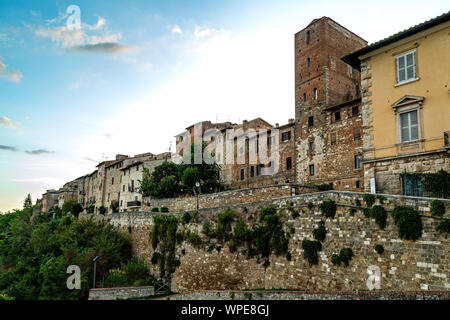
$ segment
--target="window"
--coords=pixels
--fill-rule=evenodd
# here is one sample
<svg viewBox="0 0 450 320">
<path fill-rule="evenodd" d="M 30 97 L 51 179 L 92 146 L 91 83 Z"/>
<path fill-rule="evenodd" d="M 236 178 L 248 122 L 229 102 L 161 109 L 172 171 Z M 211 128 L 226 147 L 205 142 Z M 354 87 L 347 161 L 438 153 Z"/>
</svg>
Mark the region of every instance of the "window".
<svg viewBox="0 0 450 320">
<path fill-rule="evenodd" d="M 403 54 L 396 57 L 397 79 L 397 83 L 400 83 L 408 81 L 416 78 L 415 61 L 415 50 Z"/>
<path fill-rule="evenodd" d="M 125 185 L 123 185 L 123 192 L 125 192 Z"/>
<path fill-rule="evenodd" d="M 307 59 L 307 67 L 310 68 L 311 61 L 309 57 Z"/>
<path fill-rule="evenodd" d="M 306 34 L 306 44 L 310 44 L 311 40 L 310 31 L 307 31 Z"/>
<path fill-rule="evenodd" d="M 314 147 L 314 145 L 313 141 L 309 141 L 308 147 L 309 151 L 313 151 Z"/>
<path fill-rule="evenodd" d="M 243 170 L 242 168 L 240 171 L 240 180 L 244 180 L 245 172 L 244 168 Z"/>
<path fill-rule="evenodd" d="M 354 75 L 354 68 L 351 66 L 349 66 L 349 71 L 350 75 Z"/>
<path fill-rule="evenodd" d="M 286 168 L 287 170 L 291 170 L 292 168 L 292 159 L 291 157 L 287 157 L 286 160 Z"/>
<path fill-rule="evenodd" d="M 354 140 L 360 140 L 361 138 L 361 131 L 359 127 L 355 127 L 353 130 Z"/>
<path fill-rule="evenodd" d="M 352 116 L 356 116 L 359 115 L 359 107 L 357 106 L 353 106 L 352 109 Z"/>
<path fill-rule="evenodd" d="M 261 164 L 257 165 L 257 176 L 261 175 L 261 168 L 263 168 L 266 166 L 264 164 Z"/>
<path fill-rule="evenodd" d="M 314 170 L 315 172 L 314 165 L 315 164 L 311 164 L 310 166 L 309 164 L 309 173 L 310 175 L 314 175 Z"/>
<path fill-rule="evenodd" d="M 361 181 L 359 180 L 357 181 L 356 182 L 356 188 L 361 188 Z"/>
<path fill-rule="evenodd" d="M 134 180 L 132 180 L 131 183 L 131 192 L 134 192 Z"/>
<path fill-rule="evenodd" d="M 337 134 L 336 132 L 332 132 L 331 134 L 330 132 L 330 144 L 332 145 L 336 145 L 337 143 Z"/>
<path fill-rule="evenodd" d="M 112 177 L 111 183 L 113 186 L 114 182 L 114 177 Z"/>
<path fill-rule="evenodd" d="M 306 93 L 304 93 L 303 96 L 303 101 L 306 102 Z"/>
<path fill-rule="evenodd" d="M 291 136 L 291 131 L 286 131 L 288 132 L 283 132 L 282 135 L 282 141 L 285 142 L 290 140 Z"/>
<path fill-rule="evenodd" d="M 317 100 L 317 88 L 314 88 L 313 93 L 314 100 Z"/>
<path fill-rule="evenodd" d="M 341 119 L 341 115 L 340 111 L 338 111 L 334 113 L 334 120 L 335 122 L 339 122 Z"/>
<path fill-rule="evenodd" d="M 403 177 L 402 181 L 403 187 L 403 191 L 404 195 L 413 196 L 423 196 L 423 192 L 422 185 L 421 175 L 408 174 L 405 174 L 401 177 Z"/>
<path fill-rule="evenodd" d="M 254 169 L 256 168 L 253 166 L 251 166 L 250 169 L 250 177 L 254 177 L 255 171 Z"/>
<path fill-rule="evenodd" d="M 268 136 L 267 139 L 267 146 L 271 146 L 275 141 L 275 137 L 273 136 Z"/>
<path fill-rule="evenodd" d="M 311 115 L 308 119 L 308 126 L 310 127 L 314 126 L 314 117 L 312 116 Z"/>
<path fill-rule="evenodd" d="M 362 156 L 359 154 L 354 156 L 354 168 L 357 169 L 361 169 L 362 165 Z"/>
<path fill-rule="evenodd" d="M 120 205 L 122 208 L 123 204 L 123 200 L 120 200 Z"/>
<path fill-rule="evenodd" d="M 401 136 L 401 142 L 408 142 L 413 141 L 418 139 L 418 119 L 417 110 L 400 114 Z"/>
</svg>

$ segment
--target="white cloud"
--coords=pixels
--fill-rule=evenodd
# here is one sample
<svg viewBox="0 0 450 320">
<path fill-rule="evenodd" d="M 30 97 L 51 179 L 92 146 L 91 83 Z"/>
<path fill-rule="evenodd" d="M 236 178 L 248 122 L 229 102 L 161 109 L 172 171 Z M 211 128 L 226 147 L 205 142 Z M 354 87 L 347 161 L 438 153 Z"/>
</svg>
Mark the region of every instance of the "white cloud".
<svg viewBox="0 0 450 320">
<path fill-rule="evenodd" d="M 172 33 L 175 33 L 182 34 L 182 30 L 181 29 L 178 25 L 174 25 L 171 30 Z"/>
<path fill-rule="evenodd" d="M 6 65 L 2 62 L 2 58 L 0 56 L 0 77 L 6 78 L 7 80 L 11 82 L 20 83 L 21 79 L 23 76 L 21 72 L 17 70 L 15 70 L 8 72 L 6 70 Z"/>
<path fill-rule="evenodd" d="M 0 117 L 0 125 L 13 129 L 17 129 L 17 126 L 13 124 L 11 120 L 9 118 L 5 117 Z"/>
<path fill-rule="evenodd" d="M 69 88 L 70 90 L 74 90 L 79 88 L 83 85 L 82 84 L 81 82 L 75 82 L 71 84 L 70 83 Z"/>
<path fill-rule="evenodd" d="M 194 34 L 197 39 L 206 38 L 221 34 L 230 34 L 230 32 L 225 30 L 226 29 L 217 29 L 211 28 L 204 26 L 200 26 L 196 25 L 194 29 Z"/>
<path fill-rule="evenodd" d="M 106 23 L 106 19 L 102 18 L 103 17 L 98 17 L 98 20 L 96 24 L 95 25 L 91 25 L 84 23 L 82 23 L 82 27 L 87 29 L 90 30 L 97 30 L 103 27 Z"/>
</svg>

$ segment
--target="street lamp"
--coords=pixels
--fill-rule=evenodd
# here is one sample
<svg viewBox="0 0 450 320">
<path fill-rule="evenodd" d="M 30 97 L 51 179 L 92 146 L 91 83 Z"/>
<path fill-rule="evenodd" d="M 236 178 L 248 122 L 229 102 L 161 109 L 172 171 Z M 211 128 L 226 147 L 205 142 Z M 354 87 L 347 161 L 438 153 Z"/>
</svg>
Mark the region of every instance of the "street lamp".
<svg viewBox="0 0 450 320">
<path fill-rule="evenodd" d="M 200 183 L 197 181 L 195 184 L 195 185 L 197 189 L 196 196 L 197 194 L 197 214 L 199 210 L 199 199 L 200 187 Z"/>
<path fill-rule="evenodd" d="M 94 264 L 94 268 L 93 283 L 93 288 L 95 288 L 96 280 L 96 264 L 97 260 L 99 257 L 100 256 L 96 256 L 93 260 Z"/>
</svg>

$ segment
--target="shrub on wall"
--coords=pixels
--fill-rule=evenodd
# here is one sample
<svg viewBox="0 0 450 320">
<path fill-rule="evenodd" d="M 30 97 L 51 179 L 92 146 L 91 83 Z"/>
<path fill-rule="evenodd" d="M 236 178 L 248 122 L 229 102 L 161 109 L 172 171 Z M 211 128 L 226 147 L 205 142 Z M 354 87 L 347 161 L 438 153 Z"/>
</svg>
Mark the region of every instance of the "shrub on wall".
<svg viewBox="0 0 450 320">
<path fill-rule="evenodd" d="M 319 190 L 320 191 L 324 191 L 333 190 L 333 184 L 321 184 L 319 185 L 315 185 Z"/>
<path fill-rule="evenodd" d="M 375 202 L 376 197 L 374 196 L 376 195 L 370 194 L 364 194 L 363 197 L 364 202 L 365 202 L 368 207 L 372 207 L 372 206 Z"/>
<path fill-rule="evenodd" d="M 331 261 L 333 264 L 334 265 L 340 265 L 342 261 L 344 264 L 346 268 L 349 264 L 350 259 L 351 260 L 354 255 L 352 249 L 350 248 L 342 248 L 339 254 L 340 255 L 334 254 L 331 257 Z"/>
<path fill-rule="evenodd" d="M 311 210 L 313 209 L 314 205 L 312 202 L 308 202 L 307 205 L 308 209 Z"/>
<path fill-rule="evenodd" d="M 323 215 L 328 218 L 334 219 L 336 214 L 336 205 L 335 201 L 331 200 L 324 200 L 319 206 L 320 209 Z"/>
<path fill-rule="evenodd" d="M 450 173 L 445 171 L 441 169 L 441 170 L 436 173 L 423 174 L 423 179 L 422 183 L 425 191 L 431 192 L 434 196 L 442 198 L 447 198 L 450 194 Z"/>
<path fill-rule="evenodd" d="M 376 197 L 379 201 L 380 204 L 384 204 L 384 201 L 388 200 L 387 199 L 385 196 L 381 195 L 377 195 Z"/>
<path fill-rule="evenodd" d="M 186 212 L 183 214 L 182 221 L 184 224 L 189 224 L 192 218 L 191 214 L 189 212 Z"/>
<path fill-rule="evenodd" d="M 407 240 L 412 240 L 414 241 L 421 237 L 423 228 L 422 222 L 418 212 L 411 208 L 404 206 L 398 206 L 393 210 L 392 214 L 394 221 L 398 228 L 399 238 Z"/>
<path fill-rule="evenodd" d="M 360 199 L 355 199 L 355 205 L 359 207 L 361 207 L 361 203 Z"/>
<path fill-rule="evenodd" d="M 354 208 L 350 208 L 349 210 L 349 214 L 352 216 L 354 216 L 355 212 L 356 214 L 356 209 Z"/>
<path fill-rule="evenodd" d="M 151 212 L 159 212 L 159 208 L 155 207 L 154 206 L 151 210 Z"/>
<path fill-rule="evenodd" d="M 318 264 L 318 252 L 322 250 L 321 242 L 317 241 L 313 241 L 304 239 L 302 242 L 302 249 L 304 250 L 303 255 L 304 258 L 307 259 L 310 265 Z"/>
<path fill-rule="evenodd" d="M 378 244 L 374 246 L 376 247 L 374 248 L 377 253 L 381 255 L 384 251 L 384 247 L 382 245 Z"/>
<path fill-rule="evenodd" d="M 431 213 L 436 216 L 443 216 L 445 213 L 445 206 L 443 202 L 439 200 L 433 200 L 430 205 Z"/>
<path fill-rule="evenodd" d="M 380 228 L 383 231 L 386 225 L 387 217 L 386 211 L 382 206 L 376 205 L 372 207 L 370 211 L 370 216 L 374 218 L 377 224 Z"/>
<path fill-rule="evenodd" d="M 164 212 L 165 213 L 169 212 L 169 209 L 166 207 L 164 206 L 160 208 L 160 212 Z"/>
<path fill-rule="evenodd" d="M 326 236 L 326 230 L 325 225 L 323 221 L 321 221 L 320 220 L 319 225 L 316 229 L 313 230 L 313 235 L 314 239 L 319 241 L 322 242 L 325 240 Z"/>
<path fill-rule="evenodd" d="M 340 265 L 341 262 L 338 254 L 332 254 L 331 259 L 332 264 L 335 265 Z"/>
<path fill-rule="evenodd" d="M 443 233 L 450 233 L 450 221 L 444 221 L 440 223 L 437 228 L 437 231 L 442 234 Z"/>
</svg>

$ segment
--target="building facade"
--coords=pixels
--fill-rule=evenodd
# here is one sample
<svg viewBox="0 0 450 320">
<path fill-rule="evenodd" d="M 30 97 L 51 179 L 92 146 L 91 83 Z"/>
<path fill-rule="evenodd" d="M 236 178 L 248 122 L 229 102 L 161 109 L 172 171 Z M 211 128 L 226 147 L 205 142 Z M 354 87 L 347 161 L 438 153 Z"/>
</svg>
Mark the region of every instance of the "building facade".
<svg viewBox="0 0 450 320">
<path fill-rule="evenodd" d="M 450 130 L 450 61 L 449 57 L 450 47 L 450 12 L 380 41 L 346 56 L 343 60 L 361 69 L 362 89 L 364 174 L 365 190 L 374 192 L 423 196 L 421 173 L 433 173 L 443 169 L 449 172 L 450 166 L 449 145 L 446 139 Z"/>
<path fill-rule="evenodd" d="M 360 78 L 358 70 L 342 61 L 341 57 L 367 45 L 366 41 L 326 16 L 312 21 L 308 26 L 295 35 L 295 146 L 296 182 L 303 184 L 333 184 L 334 189 L 341 190 L 361 190 L 363 183 L 362 170 L 359 166 L 362 142 L 358 133 L 362 131 L 362 124 L 360 112 Z"/>
</svg>

